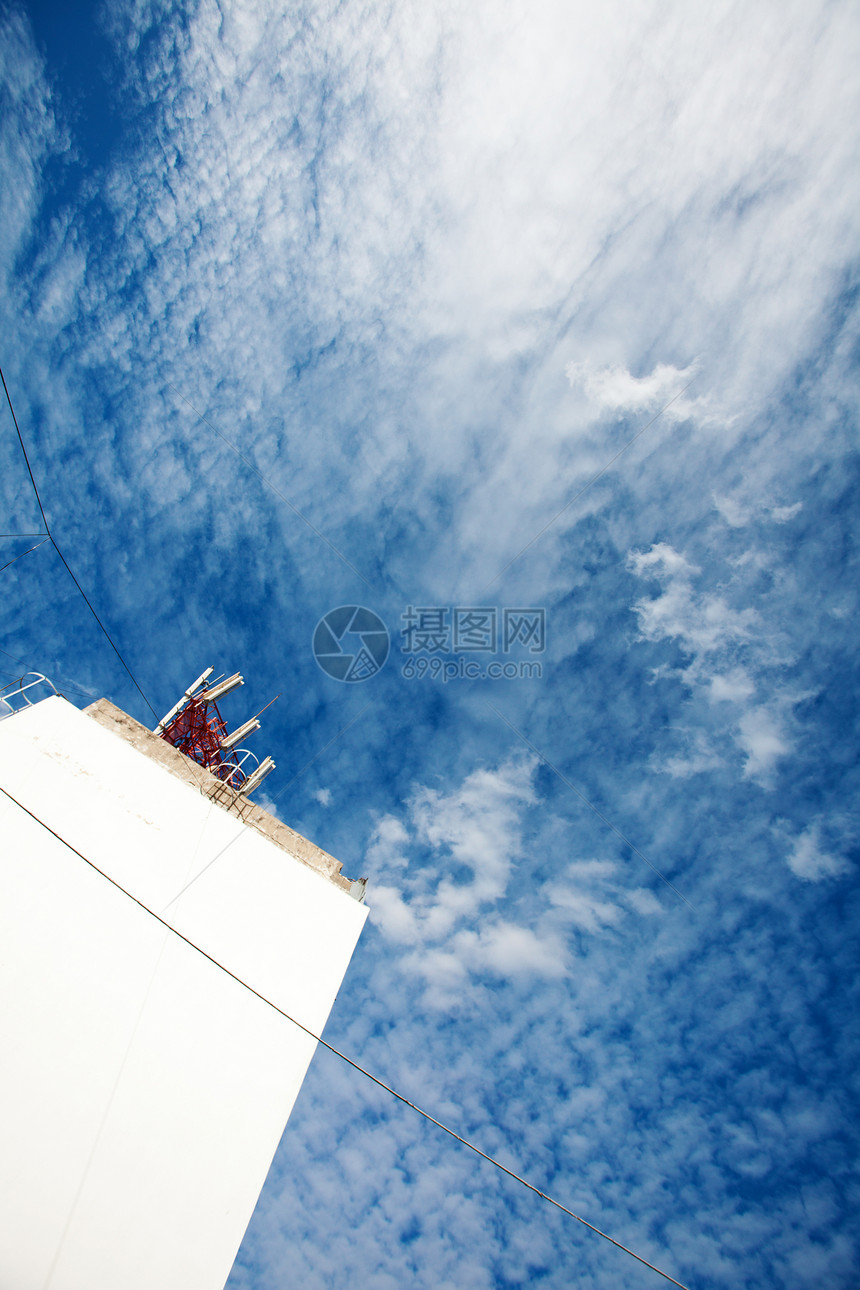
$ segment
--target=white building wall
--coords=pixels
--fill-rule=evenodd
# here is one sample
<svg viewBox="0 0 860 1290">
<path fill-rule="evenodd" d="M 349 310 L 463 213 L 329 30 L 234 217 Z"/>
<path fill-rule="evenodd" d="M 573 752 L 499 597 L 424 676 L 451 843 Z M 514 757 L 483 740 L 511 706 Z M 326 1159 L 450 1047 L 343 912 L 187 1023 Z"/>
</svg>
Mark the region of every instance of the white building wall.
<svg viewBox="0 0 860 1290">
<path fill-rule="evenodd" d="M 44 824 L 0 796 L 0 1290 L 220 1290 L 227 1277 L 316 1043 L 168 930 L 49 833 L 46 825 L 182 934 L 318 1035 L 323 1028 L 366 917 L 366 910 L 335 883 L 298 860 L 61 698 L 51 698 L 0 723 L 0 785 Z M 199 872 L 203 875 L 173 904 L 175 895 Z"/>
</svg>

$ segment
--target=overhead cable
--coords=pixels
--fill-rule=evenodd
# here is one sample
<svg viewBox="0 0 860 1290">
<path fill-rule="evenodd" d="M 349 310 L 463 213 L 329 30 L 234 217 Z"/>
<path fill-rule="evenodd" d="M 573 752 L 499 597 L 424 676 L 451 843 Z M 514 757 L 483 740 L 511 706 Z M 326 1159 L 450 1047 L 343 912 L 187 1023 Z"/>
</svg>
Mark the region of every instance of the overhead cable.
<svg viewBox="0 0 860 1290">
<path fill-rule="evenodd" d="M 37 549 L 52 539 L 48 536 L 41 541 L 12 559 L 2 566 L 0 566 L 0 573 L 27 554 Z"/>
<path fill-rule="evenodd" d="M 55 550 L 96 621 L 134 685 L 154 716 L 159 717 L 110 635 L 57 544 L 49 526 L 18 423 L 7 385 L 1 367 L 0 377 L 25 461 L 42 518 L 45 530 Z"/>
<path fill-rule="evenodd" d="M 319 1036 L 245 981 L 162 918 L 71 844 L 6 790 L 0 787 L 0 791 L 15 805 L 162 926 L 253 995 L 312 1039 L 391 1096 L 440 1129 L 450 1137 L 464 1146 L 539 1197 L 653 1271 L 681 1290 L 690 1290 L 685 1285 L 640 1255 L 565 1206 L 437 1119 Z"/>
</svg>

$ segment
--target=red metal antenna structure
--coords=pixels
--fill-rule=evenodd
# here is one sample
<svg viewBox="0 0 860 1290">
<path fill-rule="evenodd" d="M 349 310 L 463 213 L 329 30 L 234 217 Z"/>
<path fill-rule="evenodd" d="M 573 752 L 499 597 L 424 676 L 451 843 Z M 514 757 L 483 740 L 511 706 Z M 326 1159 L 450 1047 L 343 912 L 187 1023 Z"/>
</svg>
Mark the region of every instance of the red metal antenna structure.
<svg viewBox="0 0 860 1290">
<path fill-rule="evenodd" d="M 255 716 L 230 733 L 215 701 L 245 683 L 239 672 L 201 689 L 214 669 L 210 667 L 194 683 L 153 731 L 191 759 L 208 770 L 235 791 L 245 795 L 250 794 L 276 765 L 268 756 L 261 764 L 253 753 L 235 746 L 261 726 Z"/>
</svg>

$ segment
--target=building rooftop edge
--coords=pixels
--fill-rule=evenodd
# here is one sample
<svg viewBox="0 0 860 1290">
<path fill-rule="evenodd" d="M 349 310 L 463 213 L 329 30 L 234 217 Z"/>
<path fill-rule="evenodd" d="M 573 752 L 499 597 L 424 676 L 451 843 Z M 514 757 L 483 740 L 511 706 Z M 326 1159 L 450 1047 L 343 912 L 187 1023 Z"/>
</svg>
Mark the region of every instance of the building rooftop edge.
<svg viewBox="0 0 860 1290">
<path fill-rule="evenodd" d="M 192 760 L 103 697 L 84 709 L 84 714 L 199 791 L 222 809 L 235 816 L 298 861 L 327 878 L 335 885 L 360 901 L 364 898 L 364 880 L 352 881 L 343 875 L 341 862 L 267 812 L 261 807 L 235 791 L 209 771 Z"/>
</svg>

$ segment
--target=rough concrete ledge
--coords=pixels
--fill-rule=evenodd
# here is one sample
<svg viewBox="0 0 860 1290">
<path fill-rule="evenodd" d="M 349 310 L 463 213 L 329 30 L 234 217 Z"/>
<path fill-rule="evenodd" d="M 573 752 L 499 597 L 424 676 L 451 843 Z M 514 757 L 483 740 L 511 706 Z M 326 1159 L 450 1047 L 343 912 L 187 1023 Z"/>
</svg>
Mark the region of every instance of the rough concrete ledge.
<svg viewBox="0 0 860 1290">
<path fill-rule="evenodd" d="M 248 799 L 236 793 L 210 772 L 196 763 L 107 700 L 103 698 L 84 709 L 85 714 L 175 775 L 199 790 L 202 794 L 255 830 L 300 862 L 329 878 L 335 885 L 362 901 L 364 893 L 364 882 L 352 882 L 342 874 L 340 862 Z"/>
</svg>

